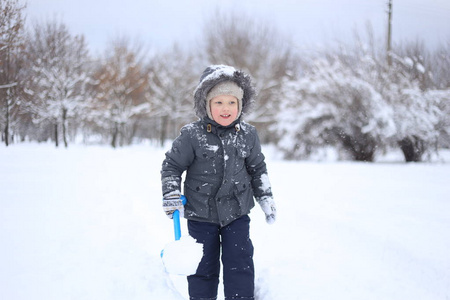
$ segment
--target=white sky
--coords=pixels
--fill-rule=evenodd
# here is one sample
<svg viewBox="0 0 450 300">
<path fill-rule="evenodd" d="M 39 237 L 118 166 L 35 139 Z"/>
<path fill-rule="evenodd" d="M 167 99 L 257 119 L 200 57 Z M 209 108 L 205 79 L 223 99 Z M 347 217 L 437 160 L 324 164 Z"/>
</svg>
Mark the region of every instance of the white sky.
<svg viewBox="0 0 450 300">
<path fill-rule="evenodd" d="M 266 21 L 276 26 L 279 31 L 292 37 L 298 45 L 322 45 L 334 40 L 347 40 L 353 37 L 353 32 L 356 27 L 364 34 L 367 21 L 371 23 L 378 38 L 384 38 L 387 20 L 387 0 L 221 0 L 99 0 L 28 0 L 27 15 L 28 21 L 41 21 L 55 17 L 67 24 L 73 34 L 84 34 L 89 45 L 94 52 L 103 51 L 108 41 L 120 35 L 125 35 L 139 40 L 150 46 L 161 48 L 171 46 L 175 41 L 181 44 L 191 43 L 200 38 L 204 26 L 217 9 L 226 12 L 244 13 L 252 17 Z M 432 48 L 439 44 L 450 40 L 450 0 L 393 0 L 393 42 L 421 39 Z"/>
</svg>

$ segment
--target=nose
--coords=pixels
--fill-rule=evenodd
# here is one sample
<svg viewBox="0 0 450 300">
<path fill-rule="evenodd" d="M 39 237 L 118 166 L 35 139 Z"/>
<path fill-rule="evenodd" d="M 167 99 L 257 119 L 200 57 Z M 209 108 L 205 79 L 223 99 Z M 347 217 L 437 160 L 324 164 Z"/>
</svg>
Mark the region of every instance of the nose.
<svg viewBox="0 0 450 300">
<path fill-rule="evenodd" d="M 231 107 L 230 104 L 227 104 L 223 106 L 223 110 L 226 111 L 228 111 L 230 108 Z"/>
</svg>

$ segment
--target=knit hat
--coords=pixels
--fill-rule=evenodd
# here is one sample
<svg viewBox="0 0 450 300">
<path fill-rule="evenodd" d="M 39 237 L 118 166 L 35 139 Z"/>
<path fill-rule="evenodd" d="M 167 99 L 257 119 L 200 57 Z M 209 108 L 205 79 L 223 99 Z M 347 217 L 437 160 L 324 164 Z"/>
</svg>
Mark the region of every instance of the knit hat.
<svg viewBox="0 0 450 300">
<path fill-rule="evenodd" d="M 212 114 L 211 113 L 210 100 L 217 96 L 223 95 L 227 95 L 234 96 L 238 101 L 238 112 L 237 117 L 241 116 L 242 108 L 242 100 L 244 93 L 241 87 L 240 87 L 233 81 L 223 81 L 214 86 L 208 93 L 206 97 L 206 111 L 209 118 L 213 120 Z"/>
</svg>

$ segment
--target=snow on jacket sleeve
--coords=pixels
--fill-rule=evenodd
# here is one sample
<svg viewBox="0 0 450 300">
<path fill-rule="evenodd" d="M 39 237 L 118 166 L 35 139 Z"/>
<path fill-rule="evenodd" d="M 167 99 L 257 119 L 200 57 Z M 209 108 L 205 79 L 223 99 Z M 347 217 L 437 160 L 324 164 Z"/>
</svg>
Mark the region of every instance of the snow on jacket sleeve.
<svg viewBox="0 0 450 300">
<path fill-rule="evenodd" d="M 261 146 L 260 141 L 255 128 L 255 139 L 253 147 L 249 156 L 246 160 L 247 171 L 252 178 L 251 182 L 255 198 L 258 202 L 268 197 L 272 198 L 273 197 L 271 189 L 271 185 L 269 179 L 266 165 L 264 156 L 261 150 Z"/>
<path fill-rule="evenodd" d="M 161 171 L 162 191 L 164 197 L 172 194 L 181 194 L 181 178 L 182 174 L 192 162 L 195 156 L 191 141 L 189 130 L 188 130 L 186 126 L 181 129 L 181 133 L 174 141 L 170 150 L 166 152 L 164 161 L 163 162 Z"/>
</svg>

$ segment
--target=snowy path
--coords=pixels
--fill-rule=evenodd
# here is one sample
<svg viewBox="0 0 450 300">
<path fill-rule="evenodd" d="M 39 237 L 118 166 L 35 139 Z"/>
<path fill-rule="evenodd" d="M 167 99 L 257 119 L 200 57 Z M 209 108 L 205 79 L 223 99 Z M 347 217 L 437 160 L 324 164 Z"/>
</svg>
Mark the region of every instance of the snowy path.
<svg viewBox="0 0 450 300">
<path fill-rule="evenodd" d="M 450 298 L 450 184 L 450 164 L 378 164 L 287 162 L 268 159 L 268 166 L 279 213 L 278 221 L 272 226 L 267 225 L 258 206 L 252 212 L 252 238 L 255 245 L 255 260 L 257 276 L 257 295 L 259 300 L 280 299 L 422 299 L 445 300 Z M 114 150 L 103 147 L 72 146 L 68 150 L 33 144 L 0 148 L 0 299 L 16 300 L 105 299 L 183 299 L 177 292 L 168 288 L 171 283 L 162 266 L 159 253 L 172 238 L 171 223 L 164 215 L 160 206 L 159 170 L 163 156 L 162 149 L 140 146 Z M 175 279 L 178 288 L 185 288 L 184 279 Z"/>
</svg>

